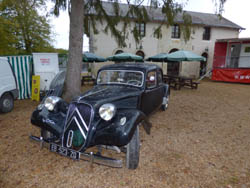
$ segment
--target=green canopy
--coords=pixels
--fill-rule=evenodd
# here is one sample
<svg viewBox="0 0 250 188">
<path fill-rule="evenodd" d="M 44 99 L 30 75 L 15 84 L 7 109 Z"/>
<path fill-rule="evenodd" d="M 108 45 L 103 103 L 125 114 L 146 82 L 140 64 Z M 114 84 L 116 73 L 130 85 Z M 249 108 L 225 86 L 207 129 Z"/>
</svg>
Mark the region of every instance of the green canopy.
<svg viewBox="0 0 250 188">
<path fill-rule="evenodd" d="M 189 61 L 206 61 L 206 58 L 203 57 L 196 54 L 192 52 L 188 51 L 179 50 L 179 51 L 174 52 L 169 54 L 163 53 L 158 54 L 154 56 L 152 56 L 147 59 L 148 61 L 163 62 L 172 62 Z"/>
<path fill-rule="evenodd" d="M 206 58 L 203 57 L 192 52 L 188 51 L 179 50 L 179 51 L 174 52 L 167 55 L 165 60 L 170 61 L 206 61 Z"/>
<path fill-rule="evenodd" d="M 93 54 L 95 53 L 85 52 L 83 55 L 83 62 L 105 62 L 106 60 L 106 59 L 100 56 Z"/>
<path fill-rule="evenodd" d="M 166 53 L 161 53 L 150 57 L 146 59 L 146 61 L 150 61 L 159 62 L 163 62 L 166 57 L 168 54 Z"/>
<path fill-rule="evenodd" d="M 114 55 L 107 58 L 108 60 L 113 61 L 117 61 L 121 62 L 128 61 L 138 61 L 143 62 L 143 58 L 140 56 L 129 53 L 120 53 L 115 55 Z"/>
</svg>

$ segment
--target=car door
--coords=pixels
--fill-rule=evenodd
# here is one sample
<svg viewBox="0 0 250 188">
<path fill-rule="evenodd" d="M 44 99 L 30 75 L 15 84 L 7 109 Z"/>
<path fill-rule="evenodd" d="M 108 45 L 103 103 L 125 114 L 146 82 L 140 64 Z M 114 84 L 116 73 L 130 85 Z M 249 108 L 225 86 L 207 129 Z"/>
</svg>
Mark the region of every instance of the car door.
<svg viewBox="0 0 250 188">
<path fill-rule="evenodd" d="M 146 83 L 145 90 L 142 95 L 141 106 L 142 111 L 147 115 L 151 113 L 157 109 L 162 103 L 163 94 L 164 90 L 163 84 L 159 84 L 158 81 L 159 77 L 158 79 L 159 74 L 157 70 L 152 70 L 154 71 L 149 71 L 146 76 Z"/>
<path fill-rule="evenodd" d="M 157 81 L 159 89 L 159 94 L 162 99 L 165 94 L 165 83 L 163 81 L 163 74 L 161 69 L 158 69 L 157 72 Z"/>
</svg>

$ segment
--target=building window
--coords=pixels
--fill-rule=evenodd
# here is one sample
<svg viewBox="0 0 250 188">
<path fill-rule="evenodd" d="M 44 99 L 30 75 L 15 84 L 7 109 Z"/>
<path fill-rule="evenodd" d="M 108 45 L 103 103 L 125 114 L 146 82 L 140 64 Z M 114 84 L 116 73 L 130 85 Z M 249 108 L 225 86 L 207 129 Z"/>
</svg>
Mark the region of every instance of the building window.
<svg viewBox="0 0 250 188">
<path fill-rule="evenodd" d="M 144 60 L 145 55 L 143 51 L 140 50 L 136 52 L 136 55 L 141 56 Z"/>
<path fill-rule="evenodd" d="M 209 27 L 204 27 L 203 38 L 203 40 L 210 40 L 211 28 Z"/>
<path fill-rule="evenodd" d="M 249 46 L 245 47 L 244 53 L 245 52 L 246 53 L 250 53 L 250 46 Z"/>
<path fill-rule="evenodd" d="M 180 26 L 176 24 L 172 26 L 172 33 L 171 38 L 178 38 L 179 40 L 180 36 Z"/>
<path fill-rule="evenodd" d="M 142 23 L 136 23 L 136 28 L 138 32 L 140 37 L 145 37 L 146 29 L 146 24 L 141 22 Z"/>
<path fill-rule="evenodd" d="M 125 53 L 121 50 L 118 50 L 114 53 L 116 54 Z"/>
<path fill-rule="evenodd" d="M 179 49 L 175 48 L 174 48 L 170 50 L 169 53 L 173 53 L 174 52 L 179 51 Z"/>
</svg>

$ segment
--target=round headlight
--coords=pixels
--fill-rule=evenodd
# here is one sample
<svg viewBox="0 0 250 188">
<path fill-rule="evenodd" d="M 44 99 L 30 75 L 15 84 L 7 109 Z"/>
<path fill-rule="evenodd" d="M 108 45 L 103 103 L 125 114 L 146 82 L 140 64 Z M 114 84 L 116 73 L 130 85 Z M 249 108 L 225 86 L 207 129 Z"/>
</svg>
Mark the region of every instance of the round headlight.
<svg viewBox="0 0 250 188">
<path fill-rule="evenodd" d="M 114 116 L 116 112 L 116 108 L 113 104 L 109 103 L 105 104 L 103 104 L 99 109 L 99 113 L 100 117 L 106 121 L 107 121 L 111 120 Z"/>
<path fill-rule="evenodd" d="M 50 96 L 46 98 L 44 104 L 44 105 L 49 111 L 53 111 L 57 102 L 58 102 L 62 99 L 61 98 L 54 96 Z"/>
</svg>

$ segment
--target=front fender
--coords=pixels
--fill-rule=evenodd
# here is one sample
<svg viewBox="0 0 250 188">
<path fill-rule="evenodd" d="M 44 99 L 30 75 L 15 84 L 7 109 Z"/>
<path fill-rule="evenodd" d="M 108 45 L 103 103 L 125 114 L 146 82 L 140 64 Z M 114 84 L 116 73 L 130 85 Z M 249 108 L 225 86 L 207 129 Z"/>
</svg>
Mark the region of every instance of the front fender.
<svg viewBox="0 0 250 188">
<path fill-rule="evenodd" d="M 123 110 L 119 110 L 116 115 L 114 119 L 110 121 L 108 125 L 104 127 L 103 126 L 102 123 L 104 123 L 103 120 L 99 122 L 96 126 L 96 130 L 91 139 L 91 143 L 89 147 L 91 146 L 98 145 L 108 145 L 123 146 L 128 144 L 132 137 L 135 131 L 137 126 L 141 123 L 142 123 L 148 134 L 150 131 L 151 125 L 148 120 L 144 113 L 136 109 L 125 109 Z M 124 118 L 126 118 L 126 122 L 124 124 Z M 100 129 L 97 127 L 103 127 Z M 122 119 L 123 117 L 123 121 L 122 123 Z"/>
<path fill-rule="evenodd" d="M 66 109 L 62 109 L 63 104 L 61 102 L 60 106 L 58 103 L 58 108 L 61 108 L 56 111 L 57 112 L 52 112 L 48 111 L 44 106 L 41 110 L 36 109 L 34 110 L 31 116 L 31 123 L 36 126 L 42 128 L 40 129 L 46 130 L 52 133 L 59 138 L 60 138 L 63 132 L 63 127 L 65 123 L 66 115 Z"/>
</svg>

